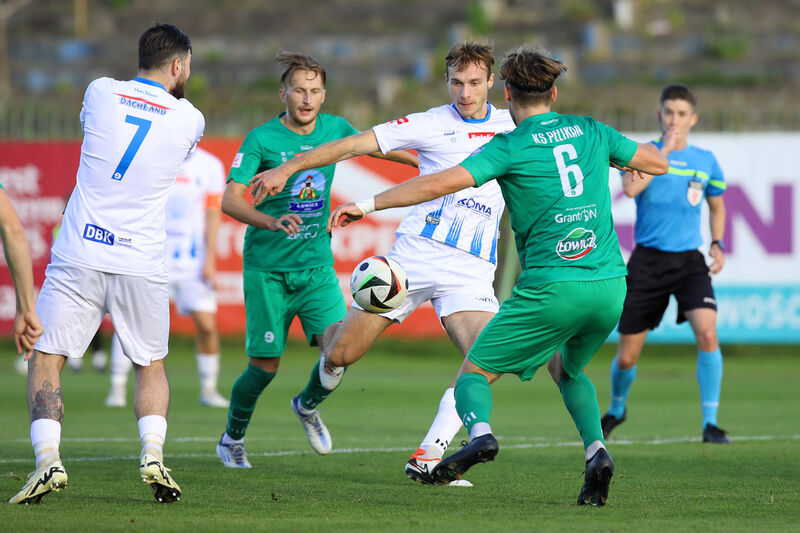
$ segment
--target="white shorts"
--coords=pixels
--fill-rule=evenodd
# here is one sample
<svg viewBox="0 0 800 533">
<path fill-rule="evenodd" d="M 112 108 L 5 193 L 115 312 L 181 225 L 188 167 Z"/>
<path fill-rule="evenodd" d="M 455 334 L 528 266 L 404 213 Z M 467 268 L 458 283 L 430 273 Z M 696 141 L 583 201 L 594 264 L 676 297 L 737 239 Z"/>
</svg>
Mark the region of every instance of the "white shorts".
<svg viewBox="0 0 800 533">
<path fill-rule="evenodd" d="M 44 328 L 44 333 L 34 347 L 40 352 L 64 355 L 71 358 L 80 358 L 85 353 L 105 314 L 109 313 L 125 354 L 133 363 L 147 367 L 151 362 L 165 357 L 168 350 L 169 322 L 169 294 L 166 273 L 161 279 L 157 278 L 106 273 L 74 265 L 54 257 L 46 270 L 46 278 L 37 301 L 37 312 Z"/>
<path fill-rule="evenodd" d="M 217 312 L 217 302 L 216 293 L 212 287 L 203 280 L 201 276 L 178 279 L 171 279 L 169 283 L 170 296 L 175 305 L 179 314 L 183 315 L 187 315 L 193 312 L 207 312 L 212 314 Z"/>
<path fill-rule="evenodd" d="M 495 266 L 487 261 L 456 248 L 425 237 L 400 234 L 388 256 L 400 263 L 406 272 L 409 284 L 408 294 L 402 304 L 396 309 L 381 315 L 394 321 L 401 322 L 425 301 L 431 300 L 437 315 L 440 319 L 454 313 L 464 311 L 481 311 L 497 313 L 499 306 L 494 293 L 493 285 Z M 353 307 L 361 309 L 354 301 Z"/>
</svg>

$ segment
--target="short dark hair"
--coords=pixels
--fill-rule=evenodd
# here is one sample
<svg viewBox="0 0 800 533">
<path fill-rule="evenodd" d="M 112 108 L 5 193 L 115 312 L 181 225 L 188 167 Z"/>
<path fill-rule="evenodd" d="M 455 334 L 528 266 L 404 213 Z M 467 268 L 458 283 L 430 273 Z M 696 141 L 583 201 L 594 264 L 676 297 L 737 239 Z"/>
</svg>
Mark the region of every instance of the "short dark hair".
<svg viewBox="0 0 800 533">
<path fill-rule="evenodd" d="M 184 56 L 191 52 L 191 42 L 188 36 L 175 26 L 170 24 L 163 24 L 155 23 L 142 34 L 139 41 L 139 70 L 152 70 L 162 68 L 177 56 Z"/>
<path fill-rule="evenodd" d="M 492 52 L 492 46 L 488 44 L 482 44 L 472 41 L 465 41 L 452 47 L 448 52 L 445 58 L 446 67 L 449 69 L 451 67 L 457 72 L 464 70 L 474 63 L 485 67 L 487 71 L 487 80 L 491 75 L 492 67 L 495 61 Z"/>
<path fill-rule="evenodd" d="M 549 102 L 553 85 L 560 74 L 567 71 L 566 65 L 560 61 L 553 59 L 546 51 L 527 46 L 522 46 L 507 53 L 502 62 L 500 70 L 500 77 L 509 89 L 514 100 L 522 106 L 530 106 Z"/>
<path fill-rule="evenodd" d="M 325 86 L 326 82 L 326 71 L 316 59 L 310 56 L 297 53 L 279 51 L 275 57 L 275 61 L 286 69 L 281 76 L 281 83 L 284 87 L 295 71 L 303 70 L 315 73 L 321 77 L 322 85 Z"/>
<path fill-rule="evenodd" d="M 661 105 L 667 100 L 684 100 L 691 104 L 694 109 L 696 106 L 696 98 L 694 94 L 687 86 L 680 84 L 673 84 L 663 89 L 659 101 Z"/>
</svg>

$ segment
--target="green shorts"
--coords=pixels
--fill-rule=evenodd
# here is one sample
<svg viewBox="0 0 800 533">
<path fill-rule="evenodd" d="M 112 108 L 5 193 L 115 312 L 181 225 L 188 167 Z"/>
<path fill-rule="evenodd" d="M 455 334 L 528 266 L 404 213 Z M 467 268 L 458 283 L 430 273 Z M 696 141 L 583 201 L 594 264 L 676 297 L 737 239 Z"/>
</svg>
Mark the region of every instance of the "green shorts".
<svg viewBox="0 0 800 533">
<path fill-rule="evenodd" d="M 331 265 L 304 270 L 287 272 L 265 272 L 250 270 L 243 270 L 243 282 L 246 316 L 246 355 L 253 357 L 280 357 L 285 350 L 288 330 L 294 316 L 299 317 L 308 342 L 315 346 L 315 335 L 322 335 L 327 326 L 343 319 L 347 310 L 335 271 Z"/>
<path fill-rule="evenodd" d="M 559 282 L 524 288 L 515 287 L 511 297 L 503 302 L 497 315 L 486 325 L 469 352 L 469 359 L 478 366 L 492 373 L 514 373 L 522 380 L 531 380 L 538 368 L 560 349 L 565 370 L 570 377 L 577 378 L 619 321 L 626 292 L 625 277 L 619 277 L 600 281 Z"/>
</svg>

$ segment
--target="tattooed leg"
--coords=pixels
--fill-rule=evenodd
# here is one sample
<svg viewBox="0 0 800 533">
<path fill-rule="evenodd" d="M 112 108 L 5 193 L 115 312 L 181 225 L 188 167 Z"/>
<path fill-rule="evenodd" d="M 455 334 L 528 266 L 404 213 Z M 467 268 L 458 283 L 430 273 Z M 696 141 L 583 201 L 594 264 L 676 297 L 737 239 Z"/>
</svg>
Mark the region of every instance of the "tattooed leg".
<svg viewBox="0 0 800 533">
<path fill-rule="evenodd" d="M 44 353 L 36 351 L 30 362 L 30 370 L 28 376 L 28 407 L 31 422 L 44 418 L 62 422 L 64 413 L 64 405 L 60 379 L 60 373 L 67 358 L 61 355 Z"/>
</svg>

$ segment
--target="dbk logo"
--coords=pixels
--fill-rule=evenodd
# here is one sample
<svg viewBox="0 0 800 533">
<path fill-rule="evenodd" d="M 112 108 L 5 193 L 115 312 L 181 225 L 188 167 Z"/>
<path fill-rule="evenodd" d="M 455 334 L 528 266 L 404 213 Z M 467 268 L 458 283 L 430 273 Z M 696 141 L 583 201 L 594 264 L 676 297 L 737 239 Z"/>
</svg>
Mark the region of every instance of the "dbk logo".
<svg viewBox="0 0 800 533">
<path fill-rule="evenodd" d="M 112 232 L 91 224 L 86 224 L 85 229 L 83 234 L 83 238 L 92 241 L 111 246 L 114 246 L 115 237 Z"/>
</svg>

